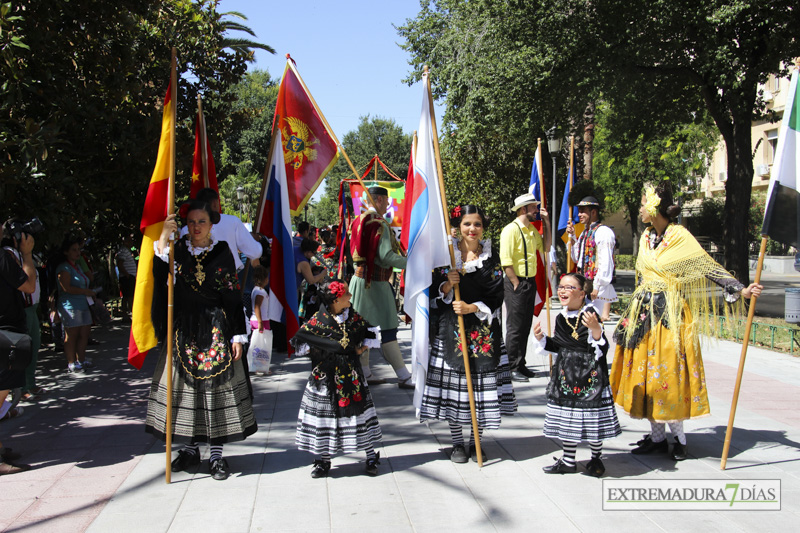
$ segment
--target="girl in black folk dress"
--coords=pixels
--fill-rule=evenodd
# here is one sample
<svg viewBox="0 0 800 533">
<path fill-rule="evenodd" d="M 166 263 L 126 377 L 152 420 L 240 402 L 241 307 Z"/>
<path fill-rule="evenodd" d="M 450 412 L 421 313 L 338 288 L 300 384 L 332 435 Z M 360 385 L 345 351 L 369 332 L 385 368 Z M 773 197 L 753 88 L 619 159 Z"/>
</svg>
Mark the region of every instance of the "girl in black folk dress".
<svg viewBox="0 0 800 533">
<path fill-rule="evenodd" d="M 558 288 L 558 297 L 564 309 L 556 318 L 553 338 L 543 335 L 541 324 L 536 321 L 533 331 L 537 341 L 536 351 L 540 353 L 545 351 L 557 353 L 547 390 L 548 401 L 543 432 L 548 437 L 561 439 L 563 447 L 563 456 L 552 465 L 543 468 L 545 473 L 554 474 L 576 473 L 577 469 L 575 458 L 577 446 L 580 441 L 589 441 L 593 456 L 586 466 L 588 475 L 599 477 L 604 474 L 605 468 L 601 460 L 602 441 L 619 435 L 621 431 L 610 390 L 606 357 L 609 346 L 598 318 L 598 311 L 585 299 L 592 291 L 591 281 L 578 274 L 567 274 L 561 278 Z"/>
<path fill-rule="evenodd" d="M 456 463 L 465 463 L 471 458 L 477 462 L 473 434 L 470 439 L 470 456 L 464 445 L 462 426 L 472 424 L 465 368 L 459 337 L 458 314 L 464 317 L 479 434 L 485 429 L 499 429 L 502 415 L 513 415 L 517 406 L 512 384 L 508 358 L 503 341 L 500 317 L 503 298 L 503 276 L 498 253 L 492 249 L 490 240 L 481 238 L 489 223 L 481 209 L 473 205 L 461 205 L 451 209 L 451 224 L 459 229 L 461 239 L 454 238 L 456 269 L 435 269 L 430 292 L 432 305 L 430 320 L 431 349 L 419 415 L 420 421 L 443 420 L 448 422 L 453 444 L 449 459 Z M 454 284 L 459 284 L 461 301 L 454 301 Z"/>
<path fill-rule="evenodd" d="M 298 448 L 317 455 L 311 474 L 313 478 L 326 477 L 331 467 L 331 456 L 338 452 L 350 453 L 358 451 L 366 451 L 366 473 L 372 477 L 378 474 L 379 455 L 373 448 L 381 439 L 381 432 L 372 398 L 359 359 L 360 355 L 371 347 L 380 347 L 380 329 L 371 326 L 351 308 L 351 295 L 345 282 L 328 280 L 320 288 L 318 295 L 325 308 L 318 311 L 302 326 L 292 341 L 297 350 L 297 355 L 310 355 L 313 368 L 305 388 L 299 411 L 296 438 Z"/>
</svg>

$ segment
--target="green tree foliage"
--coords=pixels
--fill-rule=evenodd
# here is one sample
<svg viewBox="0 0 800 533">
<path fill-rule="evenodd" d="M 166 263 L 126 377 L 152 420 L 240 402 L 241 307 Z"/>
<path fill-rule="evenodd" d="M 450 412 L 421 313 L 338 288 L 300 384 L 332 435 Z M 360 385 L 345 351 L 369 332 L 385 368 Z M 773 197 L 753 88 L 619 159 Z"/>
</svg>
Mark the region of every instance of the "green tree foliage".
<svg viewBox="0 0 800 533">
<path fill-rule="evenodd" d="M 253 53 L 245 47 L 225 48 L 225 17 L 216 11 L 218 0 L 121 0 L 113 3 L 82 0 L 19 1 L 2 8 L 0 113 L 0 191 L 4 216 L 40 216 L 49 230 L 40 241 L 58 242 L 67 232 L 79 230 L 91 235 L 99 245 L 117 244 L 120 233 L 138 226 L 145 195 L 156 157 L 161 128 L 162 104 L 169 79 L 170 47 L 178 48 L 177 197 L 186 196 L 189 187 L 197 94 L 203 93 L 211 146 L 219 146 L 232 124 L 231 105 L 235 95 L 226 90 L 242 78 Z"/>
<path fill-rule="evenodd" d="M 343 146 L 360 176 L 371 159 L 377 154 L 390 171 L 402 179 L 406 177 L 411 150 L 412 136 L 403 132 L 402 128 L 392 119 L 372 117 L 362 116 L 356 130 L 348 132 L 341 140 Z M 309 208 L 309 221 L 319 226 L 338 224 L 338 192 L 342 179 L 354 179 L 355 177 L 344 157 L 340 156 L 339 160 L 326 178 L 325 191 L 319 201 Z M 381 168 L 378 179 L 386 179 L 388 175 Z"/>
<path fill-rule="evenodd" d="M 261 192 L 262 180 L 260 174 L 235 174 L 230 176 L 219 184 L 222 213 L 238 216 L 243 222 L 255 224 L 256 211 Z"/>
<path fill-rule="evenodd" d="M 716 128 L 706 114 L 699 116 L 695 123 L 677 124 L 671 131 L 644 133 L 639 133 L 632 139 L 630 129 L 620 125 L 610 105 L 602 103 L 598 108 L 595 142 L 595 160 L 594 171 L 595 181 L 607 191 L 613 191 L 606 195 L 606 208 L 611 212 L 624 211 L 631 226 L 635 252 L 638 245 L 639 225 L 638 216 L 644 184 L 666 180 L 671 181 L 674 191 L 693 191 L 707 171 L 710 160 L 708 154 L 712 154 L 717 144 Z M 680 200 L 683 195 L 676 194 Z"/>
<path fill-rule="evenodd" d="M 408 81 L 419 79 L 424 63 L 431 66 L 436 94 L 447 99 L 444 142 L 464 147 L 454 153 L 465 157 L 471 150 L 486 161 L 481 168 L 470 165 L 467 170 L 499 169 L 501 176 L 485 175 L 487 189 L 502 187 L 504 179 L 518 182 L 517 190 L 524 186 L 523 162 L 511 166 L 509 159 L 529 161 L 535 142 L 554 121 L 566 126 L 567 133 L 579 133 L 583 112 L 588 102 L 610 102 L 620 122 L 630 129 L 626 138 L 635 141 L 652 130 L 662 136 L 706 111 L 710 115 L 726 143 L 728 166 L 725 212 L 726 265 L 747 279 L 747 219 L 740 215 L 749 207 L 752 175 L 750 128 L 753 120 L 761 117 L 764 107 L 756 88 L 771 73 L 782 74 L 781 66 L 800 54 L 800 42 L 796 30 L 800 21 L 800 12 L 791 0 L 712 0 L 698 3 L 692 0 L 654 0 L 642 3 L 622 0 L 555 0 L 547 3 L 483 0 L 436 0 L 425 2 L 418 16 L 397 29 L 406 42 L 402 46 L 411 53 L 413 70 Z"/>
<path fill-rule="evenodd" d="M 256 69 L 247 73 L 242 80 L 231 87 L 228 91 L 228 98 L 232 100 L 230 116 L 231 124 L 226 130 L 222 145 L 222 150 L 218 174 L 223 178 L 229 175 L 262 175 L 266 168 L 271 138 L 271 128 L 279 87 L 280 80 L 271 78 L 268 71 Z"/>
</svg>

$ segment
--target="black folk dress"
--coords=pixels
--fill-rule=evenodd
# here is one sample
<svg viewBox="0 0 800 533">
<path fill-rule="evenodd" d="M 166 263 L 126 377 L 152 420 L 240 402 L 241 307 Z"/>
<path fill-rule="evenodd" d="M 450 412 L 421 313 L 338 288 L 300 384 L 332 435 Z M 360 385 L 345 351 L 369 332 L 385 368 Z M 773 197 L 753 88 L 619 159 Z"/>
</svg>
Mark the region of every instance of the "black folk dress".
<svg viewBox="0 0 800 533">
<path fill-rule="evenodd" d="M 596 442 L 616 437 L 621 431 L 609 385 L 606 355 L 609 345 L 604 333 L 598 341 L 593 340 L 590 330 L 582 324 L 583 314 L 590 313 L 597 315 L 597 311 L 590 303 L 579 310 L 564 309 L 556 318 L 553 337 L 545 336 L 534 344 L 538 354 L 545 351 L 556 353 L 552 374 L 547 389 L 547 405 L 543 431 L 545 436 L 568 441 L 585 441 Z"/>
<path fill-rule="evenodd" d="M 165 375 L 166 349 L 162 352 L 153 377 L 148 404 L 146 431 L 164 439 L 166 428 L 167 379 L 171 379 L 173 386 L 173 441 L 179 443 L 205 442 L 214 445 L 243 440 L 258 430 L 242 360 L 234 361 L 231 344 L 234 340 L 246 342 L 246 324 L 233 256 L 226 242 L 212 240 L 210 248 L 193 248 L 186 237 L 176 242 L 174 254 L 175 259 L 173 372 L 171 376 Z M 154 262 L 154 278 L 153 321 L 158 339 L 163 342 L 166 336 L 166 323 L 168 266 L 165 256 L 157 253 Z"/>
<path fill-rule="evenodd" d="M 299 410 L 295 442 L 299 449 L 319 455 L 325 453 L 332 455 L 340 451 L 346 453 L 369 450 L 381 441 L 381 431 L 373 401 L 356 350 L 358 346 L 380 347 L 379 327 L 373 327 L 349 307 L 336 316 L 323 309 L 314 314 L 300 329 L 292 341 L 297 350 L 297 355 L 309 355 L 312 363 L 312 371 L 307 381 Z"/>
<path fill-rule="evenodd" d="M 503 275 L 498 255 L 493 251 L 489 240 L 483 240 L 481 253 L 477 259 L 463 264 L 460 251 L 454 242 L 456 265 L 461 274 L 459 286 L 462 301 L 479 306 L 479 313 L 464 315 L 466 337 L 478 424 L 481 429 L 495 429 L 499 427 L 502 415 L 511 415 L 518 410 L 511 379 L 508 357 L 502 337 L 501 312 L 503 297 Z M 435 269 L 430 290 L 432 304 L 430 323 L 431 349 L 419 416 L 420 421 L 441 420 L 463 425 L 471 424 L 468 389 L 459 335 L 458 318 L 452 307 L 453 291 L 446 295 L 438 290 L 446 280 L 448 269 Z"/>
</svg>

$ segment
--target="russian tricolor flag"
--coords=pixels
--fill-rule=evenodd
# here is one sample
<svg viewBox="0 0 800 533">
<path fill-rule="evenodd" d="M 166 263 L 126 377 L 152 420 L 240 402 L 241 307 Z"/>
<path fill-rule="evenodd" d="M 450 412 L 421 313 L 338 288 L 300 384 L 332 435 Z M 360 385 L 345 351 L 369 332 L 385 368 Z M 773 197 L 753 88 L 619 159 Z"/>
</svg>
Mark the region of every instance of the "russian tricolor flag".
<svg viewBox="0 0 800 533">
<path fill-rule="evenodd" d="M 286 324 L 287 341 L 291 339 L 299 329 L 297 288 L 296 283 L 296 268 L 291 233 L 291 222 L 288 195 L 288 185 L 285 170 L 282 139 L 280 130 L 276 128 L 273 135 L 272 156 L 270 161 L 265 195 L 259 213 L 259 232 L 271 239 L 270 286 L 270 291 L 274 298 L 270 298 L 270 319 L 275 320 L 281 317 L 280 321 Z M 287 348 L 291 354 L 291 349 Z"/>
<path fill-rule="evenodd" d="M 432 118 L 427 73 L 423 77 L 424 92 L 416 153 L 414 157 L 414 178 L 411 186 L 406 186 L 406 201 L 411 203 L 408 224 L 408 241 L 407 264 L 405 274 L 405 291 L 404 310 L 412 319 L 412 375 L 416 387 L 413 403 L 419 410 L 427 373 L 429 349 L 429 290 L 439 290 L 431 287 L 433 269 L 450 264 L 450 259 L 439 179 L 434 152 Z"/>
</svg>

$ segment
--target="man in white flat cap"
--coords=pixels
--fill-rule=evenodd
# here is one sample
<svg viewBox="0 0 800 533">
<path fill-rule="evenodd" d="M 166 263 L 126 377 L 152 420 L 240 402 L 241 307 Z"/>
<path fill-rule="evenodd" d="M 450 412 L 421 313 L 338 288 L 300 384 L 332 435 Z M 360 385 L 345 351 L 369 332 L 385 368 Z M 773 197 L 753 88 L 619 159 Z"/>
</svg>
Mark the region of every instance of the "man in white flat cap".
<svg viewBox="0 0 800 533">
<path fill-rule="evenodd" d="M 526 382 L 536 374 L 526 367 L 526 351 L 533 320 L 536 296 L 537 252 L 543 253 L 550 248 L 550 226 L 546 209 L 539 210 L 539 202 L 530 192 L 517 197 L 510 211 L 518 216 L 502 230 L 500 241 L 500 261 L 505 273 L 504 286 L 504 302 L 507 312 L 505 344 L 507 349 L 513 380 L 519 382 Z M 543 223 L 544 239 L 532 223 L 536 217 L 540 212 Z"/>
</svg>

